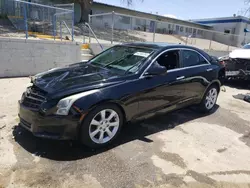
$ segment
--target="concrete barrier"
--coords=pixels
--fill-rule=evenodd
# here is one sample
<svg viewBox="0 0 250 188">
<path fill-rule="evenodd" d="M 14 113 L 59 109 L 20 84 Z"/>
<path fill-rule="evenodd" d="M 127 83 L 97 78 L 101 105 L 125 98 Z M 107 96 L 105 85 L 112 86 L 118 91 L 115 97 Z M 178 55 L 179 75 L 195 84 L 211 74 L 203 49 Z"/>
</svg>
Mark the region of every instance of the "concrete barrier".
<svg viewBox="0 0 250 188">
<path fill-rule="evenodd" d="M 71 63 L 80 62 L 81 58 L 80 45 L 74 42 L 49 41 L 41 40 L 28 40 L 20 39 L 0 38 L 0 77 L 9 77 L 26 76 L 33 75 L 40 72 L 45 71 L 52 68 L 66 65 Z"/>
</svg>

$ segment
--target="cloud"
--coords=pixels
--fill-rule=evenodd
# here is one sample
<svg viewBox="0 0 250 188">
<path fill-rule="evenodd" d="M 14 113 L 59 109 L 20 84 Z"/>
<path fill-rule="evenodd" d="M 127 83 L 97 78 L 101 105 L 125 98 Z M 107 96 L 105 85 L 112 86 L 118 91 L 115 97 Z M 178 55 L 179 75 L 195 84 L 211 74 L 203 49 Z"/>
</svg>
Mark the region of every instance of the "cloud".
<svg viewBox="0 0 250 188">
<path fill-rule="evenodd" d="M 177 16 L 170 14 L 164 14 L 163 16 L 171 18 L 177 18 Z"/>
</svg>

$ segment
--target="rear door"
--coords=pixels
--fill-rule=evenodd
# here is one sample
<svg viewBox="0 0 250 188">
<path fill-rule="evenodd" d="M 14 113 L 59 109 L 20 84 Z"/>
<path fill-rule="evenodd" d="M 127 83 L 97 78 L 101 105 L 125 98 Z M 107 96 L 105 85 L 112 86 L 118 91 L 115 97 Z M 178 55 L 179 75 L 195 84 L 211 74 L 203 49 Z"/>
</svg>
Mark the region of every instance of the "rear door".
<svg viewBox="0 0 250 188">
<path fill-rule="evenodd" d="M 210 83 L 212 81 L 217 78 L 217 74 L 216 69 L 217 69 L 216 65 L 212 65 L 204 56 L 197 51 L 192 49 L 185 49 L 181 50 L 181 56 L 182 58 L 181 65 L 185 72 L 184 71 L 186 82 L 187 82 L 186 87 L 186 96 L 191 100 L 199 100 L 204 93 L 207 87 Z"/>
</svg>

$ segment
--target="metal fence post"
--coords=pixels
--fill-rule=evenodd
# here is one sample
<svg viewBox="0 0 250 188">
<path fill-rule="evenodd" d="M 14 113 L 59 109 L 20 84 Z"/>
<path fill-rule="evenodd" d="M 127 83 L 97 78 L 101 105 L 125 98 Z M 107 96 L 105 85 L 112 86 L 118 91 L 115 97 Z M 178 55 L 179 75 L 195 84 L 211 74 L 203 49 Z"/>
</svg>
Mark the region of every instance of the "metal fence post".
<svg viewBox="0 0 250 188">
<path fill-rule="evenodd" d="M 43 6 L 42 16 L 43 22 L 43 35 L 45 32 L 44 24 L 45 22 L 45 18 L 44 14 L 45 10 Z"/>
<path fill-rule="evenodd" d="M 48 16 L 47 14 L 49 22 L 51 22 L 50 10 L 49 7 L 47 13 L 48 11 Z"/>
<path fill-rule="evenodd" d="M 133 30 L 133 20 L 131 16 L 130 19 L 130 29 Z"/>
<path fill-rule="evenodd" d="M 112 19 L 111 32 L 111 36 L 112 34 L 111 39 L 111 44 L 113 44 L 113 39 L 114 25 L 114 16 L 115 12 L 113 10 L 112 13 Z"/>
<path fill-rule="evenodd" d="M 155 20 L 154 22 L 153 35 L 153 42 L 155 42 L 155 35 L 157 22 Z"/>
<path fill-rule="evenodd" d="M 73 7 L 72 18 L 72 41 L 74 41 L 74 5 L 73 3 Z"/>
<path fill-rule="evenodd" d="M 56 15 L 54 13 L 53 18 L 53 33 L 54 39 L 55 41 L 56 30 L 55 32 L 56 28 Z"/>
<path fill-rule="evenodd" d="M 210 40 L 209 47 L 209 52 L 211 50 L 212 40 Z"/>
<path fill-rule="evenodd" d="M 23 6 L 24 14 L 24 21 L 25 29 L 26 39 L 28 39 L 28 31 L 27 18 L 27 12 L 26 5 L 24 2 Z"/>
<path fill-rule="evenodd" d="M 91 43 L 91 33 L 89 28 L 88 27 L 89 33 L 89 43 Z M 88 17 L 89 25 L 91 25 L 91 15 L 90 14 L 88 15 L 89 19 Z"/>
<path fill-rule="evenodd" d="M 62 22 L 60 20 L 60 36 L 62 42 Z"/>
</svg>

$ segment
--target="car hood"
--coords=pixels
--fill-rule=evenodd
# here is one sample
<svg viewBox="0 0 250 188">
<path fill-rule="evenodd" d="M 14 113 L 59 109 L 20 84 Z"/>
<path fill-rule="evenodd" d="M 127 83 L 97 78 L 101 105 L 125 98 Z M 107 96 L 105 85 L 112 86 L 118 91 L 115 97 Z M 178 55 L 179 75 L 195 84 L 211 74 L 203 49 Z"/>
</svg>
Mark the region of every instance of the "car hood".
<svg viewBox="0 0 250 188">
<path fill-rule="evenodd" d="M 236 49 L 232 51 L 229 55 L 230 58 L 235 58 L 246 59 L 250 59 L 250 49 Z"/>
<path fill-rule="evenodd" d="M 62 95 L 66 95 L 74 93 L 81 92 L 93 89 L 105 87 L 119 83 L 125 80 L 120 78 L 123 76 L 114 73 L 109 70 L 88 64 L 80 63 L 76 63 L 78 64 L 74 64 L 59 68 L 55 68 L 45 72 L 36 75 L 32 77 L 31 82 L 37 87 L 50 94 L 52 93 Z"/>
</svg>

